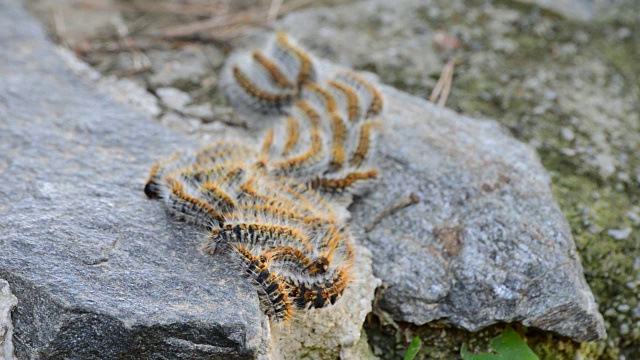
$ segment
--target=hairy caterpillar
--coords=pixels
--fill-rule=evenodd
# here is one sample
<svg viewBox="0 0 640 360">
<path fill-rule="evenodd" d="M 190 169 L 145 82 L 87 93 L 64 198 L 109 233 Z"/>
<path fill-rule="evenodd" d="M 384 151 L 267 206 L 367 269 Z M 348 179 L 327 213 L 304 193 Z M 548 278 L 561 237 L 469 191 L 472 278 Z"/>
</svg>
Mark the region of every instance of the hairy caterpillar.
<svg viewBox="0 0 640 360">
<path fill-rule="evenodd" d="M 373 164 L 376 134 L 382 125 L 376 119 L 382 112 L 383 100 L 378 88 L 353 72 L 341 71 L 325 76 L 319 71 L 316 59 L 284 33 L 277 33 L 262 48 L 232 56 L 223 70 L 221 85 L 232 105 L 237 109 L 253 115 L 256 120 L 271 125 L 260 144 L 250 145 L 237 141 L 217 143 L 193 154 L 179 154 L 153 166 L 144 190 L 149 198 L 163 200 L 170 211 L 179 217 L 206 227 L 209 232 L 204 248 L 208 253 L 226 253 L 256 287 L 263 310 L 273 321 L 287 321 L 298 311 L 325 307 L 337 302 L 349 286 L 354 262 L 353 237 L 346 226 L 341 205 L 348 204 L 352 196 L 362 194 L 379 175 Z"/>
</svg>

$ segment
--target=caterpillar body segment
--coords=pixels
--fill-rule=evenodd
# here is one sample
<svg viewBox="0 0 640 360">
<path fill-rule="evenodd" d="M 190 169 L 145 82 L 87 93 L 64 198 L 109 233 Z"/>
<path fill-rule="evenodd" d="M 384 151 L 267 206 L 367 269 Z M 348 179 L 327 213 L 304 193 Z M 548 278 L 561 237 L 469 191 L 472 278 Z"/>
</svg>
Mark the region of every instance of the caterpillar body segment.
<svg viewBox="0 0 640 360">
<path fill-rule="evenodd" d="M 365 194 L 379 174 L 375 168 L 369 170 L 345 171 L 339 173 L 323 176 L 319 176 L 311 180 L 309 186 L 324 195 L 333 200 L 345 199 L 349 199 L 353 196 L 359 196 Z"/>
<path fill-rule="evenodd" d="M 311 173 L 315 173 L 324 168 L 327 161 L 325 150 L 326 146 L 320 132 L 316 130 L 311 132 L 310 137 L 310 143 L 306 150 L 299 154 L 279 161 L 272 164 L 272 174 L 279 175 L 289 176 L 295 178 L 303 176 Z"/>
<path fill-rule="evenodd" d="M 315 191 L 305 184 L 282 177 L 280 177 L 270 186 L 279 193 L 281 197 L 286 198 L 292 203 L 301 204 L 308 209 L 312 209 L 313 213 L 330 221 L 335 220 L 331 206 Z"/>
<path fill-rule="evenodd" d="M 351 142 L 351 146 L 349 162 L 349 166 L 356 169 L 365 166 L 373 165 L 372 160 L 375 154 L 375 143 L 377 139 L 377 135 L 381 128 L 381 124 L 376 121 L 367 121 L 358 125 L 351 139 L 356 140 Z"/>
<path fill-rule="evenodd" d="M 279 93 L 260 86 L 260 82 L 255 82 L 237 66 L 236 66 L 231 69 L 235 81 L 240 89 L 247 95 L 249 99 L 253 101 L 253 107 L 257 108 L 261 113 L 268 114 L 284 114 L 285 112 L 284 108 L 288 107 L 296 98 L 297 94 L 294 92 L 289 92 Z"/>
<path fill-rule="evenodd" d="M 269 116 L 286 115 L 292 103 L 299 99 L 301 90 L 305 84 L 315 81 L 316 77 L 316 71 L 314 61 L 311 56 L 284 33 L 278 33 L 264 49 L 254 51 L 250 54 L 239 54 L 232 57 L 224 69 L 221 78 L 221 86 L 232 105 L 248 113 L 253 113 L 259 116 Z"/>
<path fill-rule="evenodd" d="M 273 51 L 274 57 L 284 65 L 286 69 L 291 69 L 296 75 L 296 82 L 299 87 L 308 82 L 314 82 L 316 78 L 316 70 L 311 55 L 305 50 L 300 47 L 283 32 L 278 32 L 273 45 Z"/>
<path fill-rule="evenodd" d="M 266 134 L 265 136 L 262 144 L 260 153 L 264 155 L 267 155 L 271 153 L 271 150 L 274 143 L 275 134 L 275 130 L 274 129 L 270 129 Z"/>
<path fill-rule="evenodd" d="M 221 213 L 226 213 L 233 210 L 236 206 L 236 201 L 230 194 L 230 192 L 226 191 L 219 185 L 214 182 L 210 181 L 205 183 L 200 187 L 199 191 L 204 199 L 215 208 L 220 209 Z"/>
<path fill-rule="evenodd" d="M 327 114 L 332 114 L 338 110 L 338 105 L 332 93 L 320 85 L 316 83 L 306 83 L 302 89 L 302 94 L 301 99 L 302 99 L 313 105 L 317 108 L 319 112 Z"/>
<path fill-rule="evenodd" d="M 234 252 L 237 256 L 239 265 L 244 274 L 249 277 L 256 286 L 257 286 L 261 305 L 266 314 L 276 321 L 289 320 L 292 316 L 293 305 L 289 295 L 289 287 L 279 275 L 270 271 L 269 266 L 268 259 L 261 255 L 256 255 L 246 246 L 238 244 L 233 247 Z"/>
<path fill-rule="evenodd" d="M 306 226 L 311 226 L 324 220 L 321 218 L 308 215 L 303 207 L 299 211 L 294 203 L 293 203 L 282 202 L 276 205 L 263 203 L 243 204 L 239 208 L 245 213 L 252 214 L 256 218 L 264 218 L 269 220 L 274 219 L 285 219 L 285 223 L 299 224 L 300 223 Z"/>
<path fill-rule="evenodd" d="M 194 168 L 210 168 L 218 164 L 222 164 L 237 161 L 243 161 L 249 158 L 255 157 L 258 153 L 253 148 L 245 144 L 238 142 L 221 142 L 212 146 L 208 146 L 196 153 L 195 163 L 193 165 Z"/>
<path fill-rule="evenodd" d="M 302 99 L 302 100 L 297 101 L 291 112 L 292 116 L 302 120 L 306 125 L 309 129 L 316 130 L 321 129 L 322 125 L 322 120 L 321 113 L 317 110 L 306 100 Z"/>
<path fill-rule="evenodd" d="M 168 173 L 188 164 L 189 164 L 190 158 L 177 153 L 166 160 L 153 165 L 147 180 L 145 184 L 144 191 L 149 199 L 157 199 L 161 198 L 163 183 L 164 183 L 164 179 Z"/>
<path fill-rule="evenodd" d="M 274 86 L 276 86 L 287 89 L 291 89 L 295 87 L 295 86 L 292 82 L 282 70 L 280 66 L 269 59 L 259 51 L 254 51 L 252 56 L 255 61 L 262 66 L 264 70 L 268 73 Z"/>
<path fill-rule="evenodd" d="M 228 171 L 221 176 L 218 181 L 223 184 L 230 188 L 234 189 L 236 192 L 240 188 L 248 175 L 249 169 L 244 165 L 239 165 L 228 168 Z"/>
<path fill-rule="evenodd" d="M 305 185 L 284 177 L 279 177 L 268 181 L 263 178 L 253 178 L 243 184 L 243 194 L 241 207 L 248 209 L 265 209 L 270 206 L 270 211 L 264 211 L 267 213 L 277 214 L 280 219 L 284 218 L 290 221 L 300 221 L 304 222 L 304 226 L 313 228 L 324 222 L 334 222 L 338 219 L 329 204 L 314 191 Z M 274 208 L 278 208 L 277 212 Z"/>
<path fill-rule="evenodd" d="M 361 109 L 361 101 L 358 92 L 350 86 L 339 81 L 333 80 L 329 80 L 328 85 L 334 98 L 340 100 L 342 110 L 347 114 L 347 118 L 352 124 L 358 121 L 362 118 Z"/>
<path fill-rule="evenodd" d="M 301 141 L 300 136 L 300 126 L 295 118 L 289 117 L 287 120 L 287 138 L 281 155 L 286 156 L 292 152 L 294 152 L 299 145 Z"/>
<path fill-rule="evenodd" d="M 350 86 L 357 91 L 360 97 L 362 104 L 364 104 L 366 110 L 363 119 L 371 119 L 380 115 L 383 110 L 383 98 L 381 92 L 371 83 L 359 75 L 353 72 L 339 72 L 333 76 L 336 80 L 341 81 Z"/>
<path fill-rule="evenodd" d="M 277 246 L 266 249 L 262 253 L 265 258 L 269 259 L 272 265 L 272 269 L 286 278 L 291 280 L 306 279 L 324 274 L 329 270 L 330 265 L 327 259 L 323 257 L 310 258 L 305 252 L 293 247 L 285 246 Z"/>
<path fill-rule="evenodd" d="M 212 205 L 196 196 L 180 182 L 171 177 L 165 178 L 166 186 L 161 196 L 172 212 L 182 219 L 207 227 L 213 227 L 224 220 L 222 213 Z"/>
<path fill-rule="evenodd" d="M 204 184 L 209 183 L 215 184 L 225 191 L 235 192 L 229 180 L 234 180 L 230 177 L 236 172 L 239 172 L 238 168 L 244 168 L 249 166 L 245 164 L 231 161 L 220 164 L 217 164 L 210 168 L 204 168 L 199 166 L 193 167 L 188 167 L 172 172 L 171 175 L 180 180 L 197 188 L 201 188 Z"/>
<path fill-rule="evenodd" d="M 211 239 L 217 242 L 236 243 L 240 243 L 252 246 L 268 247 L 279 246 L 292 246 L 308 252 L 312 251 L 308 236 L 303 230 L 291 226 L 287 226 L 279 224 L 266 224 L 262 223 L 256 219 L 248 222 L 234 221 L 227 223 L 220 229 L 213 229 L 211 232 Z"/>
<path fill-rule="evenodd" d="M 273 186 L 271 182 L 265 182 L 255 178 L 251 178 L 241 186 L 239 198 L 242 204 L 241 207 L 249 209 L 256 207 L 276 207 L 280 209 L 294 212 L 301 217 L 312 217 L 317 213 L 310 203 L 295 202 L 289 197 L 283 196 L 270 186 Z"/>
<path fill-rule="evenodd" d="M 345 143 L 347 139 L 347 128 L 342 118 L 335 113 L 331 115 L 331 159 L 329 164 L 329 168 L 332 173 L 342 168 L 345 161 Z"/>
<path fill-rule="evenodd" d="M 298 89 L 283 88 L 276 85 L 271 78 L 272 75 L 266 72 L 262 66 L 254 66 L 255 62 L 249 54 L 240 54 L 230 59 L 230 63 L 224 67 L 221 76 L 220 85 L 227 98 L 234 108 L 246 115 L 257 115 L 258 118 L 282 115 L 286 114 L 288 108 L 298 97 Z"/>
<path fill-rule="evenodd" d="M 338 268 L 327 275 L 321 276 L 309 281 L 294 280 L 290 282 L 291 291 L 287 294 L 292 301 L 294 306 L 299 309 L 322 308 L 334 304 L 343 294 L 350 280 L 350 269 Z"/>
</svg>

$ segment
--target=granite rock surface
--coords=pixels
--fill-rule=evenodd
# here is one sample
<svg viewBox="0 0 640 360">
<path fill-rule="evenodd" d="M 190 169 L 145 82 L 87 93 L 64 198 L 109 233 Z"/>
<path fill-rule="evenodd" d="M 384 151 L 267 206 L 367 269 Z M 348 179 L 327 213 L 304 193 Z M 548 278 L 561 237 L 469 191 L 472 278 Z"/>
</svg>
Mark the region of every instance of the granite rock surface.
<svg viewBox="0 0 640 360">
<path fill-rule="evenodd" d="M 0 178 L 0 277 L 8 281 L 19 302 L 13 314 L 16 357 L 21 358 L 187 358 L 254 359 L 263 341 L 262 315 L 254 289 L 222 260 L 199 252 L 201 230 L 177 222 L 167 216 L 161 203 L 147 200 L 142 190 L 150 165 L 179 149 L 187 149 L 194 145 L 133 110 L 103 96 L 92 85 L 72 76 L 37 23 L 11 1 L 1 0 L 0 5 Z"/>
<path fill-rule="evenodd" d="M 514 139 L 494 121 L 469 118 L 385 86 L 383 92 L 388 100 L 385 118 L 387 130 L 379 143 L 379 165 L 383 172 L 382 181 L 365 199 L 351 206 L 353 227 L 367 227 L 362 240 L 373 253 L 374 273 L 386 286 L 380 303 L 395 319 L 420 324 L 438 319 L 474 331 L 497 322 L 516 322 L 554 332 L 583 342 L 605 338 L 604 323 L 583 274 L 583 270 L 567 223 L 550 191 L 550 182 L 534 149 Z M 375 221 L 378 213 L 412 194 L 420 198 L 419 202 Z"/>
</svg>

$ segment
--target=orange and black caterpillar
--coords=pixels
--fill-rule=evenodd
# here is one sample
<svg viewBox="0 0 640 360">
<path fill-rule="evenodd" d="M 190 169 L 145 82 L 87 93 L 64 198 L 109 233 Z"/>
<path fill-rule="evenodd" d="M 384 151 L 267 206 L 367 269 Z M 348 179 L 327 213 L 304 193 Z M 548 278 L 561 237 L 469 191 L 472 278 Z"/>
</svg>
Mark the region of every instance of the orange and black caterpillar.
<svg viewBox="0 0 640 360">
<path fill-rule="evenodd" d="M 238 268 L 256 287 L 263 310 L 273 321 L 287 321 L 299 311 L 326 307 L 336 303 L 348 288 L 354 263 L 353 238 L 344 221 L 344 209 L 353 195 L 361 195 L 379 175 L 374 166 L 376 134 L 382 126 L 377 118 L 383 111 L 383 97 L 374 85 L 355 73 L 342 71 L 324 76 L 318 69 L 317 60 L 284 33 L 277 33 L 263 48 L 231 57 L 223 72 L 221 85 L 233 106 L 264 123 L 273 122 L 259 145 L 248 145 L 237 140 L 217 143 L 193 154 L 176 155 L 153 166 L 144 190 L 149 198 L 163 200 L 169 210 L 180 218 L 194 222 L 208 229 L 208 236 L 204 249 L 210 253 L 222 253 L 230 256 Z"/>
</svg>

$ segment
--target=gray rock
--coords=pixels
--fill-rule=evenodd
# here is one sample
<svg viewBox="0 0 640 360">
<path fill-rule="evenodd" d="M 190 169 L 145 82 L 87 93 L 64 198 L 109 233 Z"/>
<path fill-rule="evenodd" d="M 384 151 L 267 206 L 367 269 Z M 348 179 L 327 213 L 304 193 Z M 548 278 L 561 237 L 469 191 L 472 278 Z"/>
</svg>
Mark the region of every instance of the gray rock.
<svg viewBox="0 0 640 360">
<path fill-rule="evenodd" d="M 17 298 L 11 293 L 8 282 L 0 278 L 0 359 L 7 360 L 13 360 L 13 325 L 11 319 L 11 311 L 17 304 Z"/>
<path fill-rule="evenodd" d="M 207 103 L 197 104 L 187 106 L 184 110 L 184 114 L 198 118 L 205 123 L 209 123 L 215 120 L 213 111 L 211 105 Z"/>
<path fill-rule="evenodd" d="M 604 324 L 583 274 L 583 270 L 567 223 L 551 193 L 549 180 L 533 148 L 514 139 L 494 121 L 472 119 L 385 87 L 387 109 L 385 115 L 387 131 L 379 142 L 383 179 L 365 200 L 352 205 L 352 224 L 368 225 L 385 207 L 414 192 L 423 201 L 382 219 L 363 239 L 374 255 L 374 273 L 388 288 L 383 294 L 381 304 L 395 319 L 421 324 L 438 319 L 473 331 L 497 322 L 516 322 L 554 332 L 582 342 L 605 338 Z"/>
<path fill-rule="evenodd" d="M 98 90 L 104 94 L 108 95 L 122 103 L 131 106 L 137 110 L 152 116 L 158 116 L 161 112 L 157 99 L 145 89 L 132 80 L 124 78 L 117 78 L 113 76 L 102 77 L 97 84 Z"/>
<path fill-rule="evenodd" d="M 72 358 L 254 358 L 263 342 L 262 316 L 254 289 L 221 259 L 202 254 L 198 249 L 202 235 L 198 229 L 177 222 L 167 216 L 162 203 L 145 199 L 142 188 L 151 164 L 177 150 L 189 148 L 191 142 L 154 123 L 148 118 L 103 96 L 91 86 L 70 73 L 36 23 L 10 0 L 0 0 L 0 179 L 0 277 L 7 280 L 19 302 L 13 317 L 16 357 L 21 358 L 67 359 Z"/>
<path fill-rule="evenodd" d="M 614 239 L 619 240 L 623 240 L 627 238 L 631 235 L 632 231 L 632 227 L 625 227 L 627 228 L 619 229 L 609 229 L 606 233 L 614 238 Z"/>
<path fill-rule="evenodd" d="M 198 119 L 191 117 L 185 116 L 181 114 L 175 112 L 167 111 L 159 118 L 159 122 L 164 126 L 175 131 L 188 134 L 192 134 L 197 133 L 200 129 L 202 122 Z"/>
<path fill-rule="evenodd" d="M 152 74 L 149 81 L 152 86 L 159 87 L 174 86 L 179 83 L 198 84 L 205 76 L 212 65 L 216 65 L 221 56 L 218 51 L 217 56 L 213 56 L 216 50 L 210 50 L 204 51 L 199 48 L 191 45 L 177 51 L 165 50 L 153 50 L 148 53 L 151 63 Z"/>
<path fill-rule="evenodd" d="M 178 89 L 169 87 L 167 88 L 159 88 L 155 90 L 157 94 L 163 104 L 170 109 L 175 110 L 180 112 L 184 112 L 186 107 L 192 100 L 190 95 Z"/>
<path fill-rule="evenodd" d="M 102 77 L 99 73 L 88 65 L 77 58 L 71 50 L 57 45 L 56 50 L 71 72 L 76 76 L 88 81 L 93 81 L 97 82 L 97 88 L 103 93 L 125 104 L 129 105 L 142 112 L 154 116 L 158 116 L 161 112 L 157 98 L 135 82 L 129 79 L 123 78 L 120 79 L 113 76 Z"/>
</svg>

